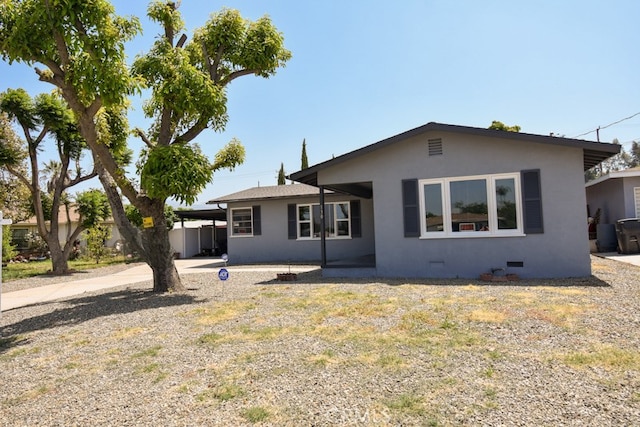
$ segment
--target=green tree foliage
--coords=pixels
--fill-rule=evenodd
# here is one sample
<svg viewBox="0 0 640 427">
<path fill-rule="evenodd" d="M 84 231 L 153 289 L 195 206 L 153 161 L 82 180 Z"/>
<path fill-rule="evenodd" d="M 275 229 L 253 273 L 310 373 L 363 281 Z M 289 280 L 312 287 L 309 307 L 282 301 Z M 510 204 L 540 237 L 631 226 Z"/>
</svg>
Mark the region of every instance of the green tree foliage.
<svg viewBox="0 0 640 427">
<path fill-rule="evenodd" d="M 7 262 L 17 255 L 15 245 L 12 245 L 12 234 L 10 226 L 2 226 L 2 262 Z"/>
<path fill-rule="evenodd" d="M 307 169 L 309 167 L 306 149 L 306 139 L 303 139 L 302 149 L 301 160 L 301 170 Z"/>
<path fill-rule="evenodd" d="M 281 166 L 278 172 L 277 185 L 285 185 L 286 183 L 286 177 L 283 163 L 281 163 Z"/>
<path fill-rule="evenodd" d="M 109 227 L 104 225 L 95 225 L 84 231 L 84 235 L 87 245 L 88 256 L 95 260 L 97 264 L 106 256 L 110 253 L 107 247 L 105 246 L 105 242 L 111 238 L 111 232 Z"/>
<path fill-rule="evenodd" d="M 76 197 L 77 211 L 80 217 L 82 227 L 89 229 L 97 226 L 111 215 L 110 206 L 107 197 L 103 190 L 91 189 L 80 193 Z"/>
<path fill-rule="evenodd" d="M 31 216 L 31 210 L 30 193 L 28 188 L 23 181 L 17 179 L 4 168 L 0 168 L 0 210 L 6 218 L 10 218 L 15 222 L 25 220 Z M 6 163 L 10 163 L 14 164 L 17 171 L 22 175 L 26 175 L 26 165 L 22 162 L 20 157 L 12 159 L 6 156 L 20 155 L 20 148 L 21 141 L 13 129 L 9 118 L 6 113 L 0 112 L 0 164 Z"/>
<path fill-rule="evenodd" d="M 270 77 L 291 58 L 291 54 L 284 46 L 282 35 L 266 16 L 253 22 L 245 19 L 235 10 L 225 9 L 211 15 L 210 19 L 189 38 L 183 31 L 184 26 L 175 1 L 152 1 L 148 8 L 148 16 L 162 27 L 162 32 L 148 52 L 137 57 L 131 67 L 127 63 L 123 46 L 141 31 L 138 18 L 118 18 L 108 0 L 70 0 L 62 2 L 47 0 L 6 0 L 0 10 L 0 53 L 5 60 L 45 65 L 46 69 L 36 71 L 40 79 L 57 87 L 76 115 L 83 136 L 99 164 L 99 176 L 110 201 L 114 218 L 122 234 L 154 271 L 154 291 L 183 290 L 173 259 L 164 214 L 167 197 L 188 203 L 192 202 L 201 188 L 211 181 L 214 171 L 222 167 L 232 168 L 244 160 L 244 149 L 237 143 L 231 143 L 210 163 L 193 142 L 205 129 L 223 130 L 228 119 L 226 109 L 227 85 L 235 79 L 247 75 Z M 144 142 L 146 149 L 138 169 L 140 177 L 128 177 L 122 161 L 109 144 L 101 143 L 98 113 L 103 110 L 124 109 L 128 96 L 139 91 L 144 86 L 151 95 L 144 105 L 144 113 L 154 121 L 149 130 L 136 129 L 135 134 Z M 154 227 L 139 230 L 125 218 L 122 195 L 146 217 L 153 217 Z M 172 160 L 170 171 L 164 162 Z"/>
<path fill-rule="evenodd" d="M 0 95 L 0 109 L 23 130 L 25 141 L 14 142 L 0 141 L 0 166 L 26 187 L 30 194 L 32 213 L 36 220 L 40 237 L 46 242 L 50 252 L 54 274 L 64 274 L 68 272 L 68 261 L 74 242 L 85 227 L 81 223 L 73 231 L 69 228 L 66 241 L 61 244 L 59 235 L 60 213 L 62 206 L 66 206 L 67 218 L 69 218 L 67 189 L 98 175 L 95 170 L 85 172 L 79 164 L 86 145 L 79 132 L 74 114 L 61 97 L 55 94 L 42 94 L 32 98 L 22 89 L 10 89 Z M 39 155 L 47 143 L 53 146 L 60 159 L 53 161 L 44 166 L 40 164 Z M 46 184 L 41 181 L 44 173 Z"/>
<path fill-rule="evenodd" d="M 139 228 L 143 228 L 143 218 L 139 210 L 135 206 L 131 205 L 125 205 L 125 214 L 130 223 Z M 175 214 L 173 209 L 170 205 L 166 205 L 164 211 L 165 220 L 168 231 L 174 228 L 175 222 L 178 218 Z"/>
<path fill-rule="evenodd" d="M 512 132 L 520 132 L 521 128 L 519 125 L 508 126 L 503 123 L 499 121 L 494 120 L 490 126 L 487 128 L 489 129 L 505 131 Z"/>
</svg>

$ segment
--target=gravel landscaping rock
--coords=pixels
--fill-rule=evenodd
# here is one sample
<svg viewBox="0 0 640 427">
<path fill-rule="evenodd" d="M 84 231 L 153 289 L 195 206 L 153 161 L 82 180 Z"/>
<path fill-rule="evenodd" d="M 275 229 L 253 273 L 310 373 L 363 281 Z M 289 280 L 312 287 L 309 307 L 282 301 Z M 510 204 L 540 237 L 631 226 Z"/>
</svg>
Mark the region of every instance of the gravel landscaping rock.
<svg viewBox="0 0 640 427">
<path fill-rule="evenodd" d="M 593 257 L 593 278 L 499 283 L 475 281 L 345 280 L 322 278 L 318 271 L 299 274 L 296 282 L 279 282 L 271 272 L 232 272 L 228 281 L 220 282 L 215 274 L 189 274 L 182 277 L 189 290 L 182 294 L 153 294 L 148 282 L 81 295 L 76 298 L 5 311 L 0 321 L 0 426 L 147 425 L 180 426 L 282 425 L 287 426 L 385 425 L 621 426 L 640 425 L 640 268 Z"/>
</svg>

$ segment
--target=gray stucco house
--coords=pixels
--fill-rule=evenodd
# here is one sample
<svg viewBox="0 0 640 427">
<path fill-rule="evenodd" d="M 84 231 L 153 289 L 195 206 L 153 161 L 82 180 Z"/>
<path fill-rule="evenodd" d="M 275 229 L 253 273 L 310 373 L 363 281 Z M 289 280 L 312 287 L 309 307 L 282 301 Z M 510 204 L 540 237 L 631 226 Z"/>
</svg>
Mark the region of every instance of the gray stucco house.
<svg viewBox="0 0 640 427">
<path fill-rule="evenodd" d="M 294 261 L 319 261 L 326 276 L 376 277 L 473 278 L 492 269 L 502 269 L 526 278 L 590 276 L 589 244 L 586 229 L 586 200 L 584 188 L 584 171 L 618 152 L 620 146 L 579 140 L 434 123 L 424 125 L 292 174 L 289 178 L 302 184 L 252 189 L 215 199 L 209 203 L 227 203 L 229 256 L 235 262 Z"/>
<path fill-rule="evenodd" d="M 636 218 L 640 217 L 640 167 L 620 171 L 612 172 L 589 182 L 586 185 L 586 195 L 590 213 L 592 216 L 599 208 L 601 211 L 600 223 L 608 223 L 612 224 L 621 219 L 630 218 Z"/>
</svg>

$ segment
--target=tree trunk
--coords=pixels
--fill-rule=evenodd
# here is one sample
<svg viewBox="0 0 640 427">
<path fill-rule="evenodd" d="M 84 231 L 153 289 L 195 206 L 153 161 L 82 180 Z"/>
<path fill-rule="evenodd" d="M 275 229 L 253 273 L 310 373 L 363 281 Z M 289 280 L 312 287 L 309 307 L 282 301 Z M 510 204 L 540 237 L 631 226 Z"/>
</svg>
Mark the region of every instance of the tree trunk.
<svg viewBox="0 0 640 427">
<path fill-rule="evenodd" d="M 52 275 L 64 275 L 70 273 L 68 262 L 68 256 L 66 256 L 57 239 L 57 233 L 54 237 L 53 235 L 47 236 L 51 238 L 46 239 L 49 250 L 50 255 L 52 264 Z"/>
<path fill-rule="evenodd" d="M 153 227 L 143 228 L 142 232 L 131 224 L 126 217 L 120 193 L 114 180 L 99 162 L 95 155 L 94 159 L 98 165 L 98 174 L 110 204 L 114 220 L 123 238 L 137 251 L 139 255 L 151 268 L 153 272 L 153 291 L 158 292 L 180 292 L 185 290 L 174 263 L 173 254 L 169 239 L 169 232 L 164 215 L 164 202 L 157 200 L 145 198 L 140 198 L 135 201 L 142 215 L 153 218 Z"/>
<path fill-rule="evenodd" d="M 147 262 L 152 269 L 154 282 L 153 287 L 154 292 L 180 292 L 185 290 L 177 271 L 174 260 L 173 251 L 170 244 L 169 237 L 164 210 L 163 203 L 155 203 L 152 210 L 153 227 L 148 225 L 143 229 L 142 236 L 142 240 L 144 248 L 153 248 L 153 250 L 146 250 Z"/>
</svg>

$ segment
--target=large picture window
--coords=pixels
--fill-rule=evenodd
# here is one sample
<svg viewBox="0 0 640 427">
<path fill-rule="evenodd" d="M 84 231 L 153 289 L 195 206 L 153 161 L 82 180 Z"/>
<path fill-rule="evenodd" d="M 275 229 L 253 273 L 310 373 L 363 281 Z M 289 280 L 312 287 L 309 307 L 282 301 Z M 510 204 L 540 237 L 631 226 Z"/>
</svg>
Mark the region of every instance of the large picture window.
<svg viewBox="0 0 640 427">
<path fill-rule="evenodd" d="M 421 224 L 421 237 L 472 237 L 518 235 L 522 235 L 522 213 L 519 180 L 520 174 L 513 174 L 448 178 L 433 180 L 419 180 Z"/>
<path fill-rule="evenodd" d="M 332 238 L 351 237 L 350 222 L 350 202 L 340 202 L 338 203 L 325 203 L 325 227 L 326 237 Z M 320 238 L 321 234 L 321 225 L 320 204 L 306 204 L 297 206 L 297 237 L 301 239 L 307 239 Z"/>
</svg>

